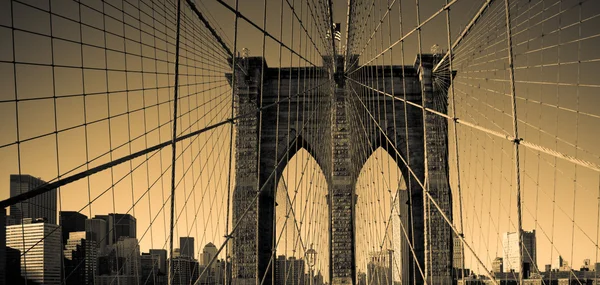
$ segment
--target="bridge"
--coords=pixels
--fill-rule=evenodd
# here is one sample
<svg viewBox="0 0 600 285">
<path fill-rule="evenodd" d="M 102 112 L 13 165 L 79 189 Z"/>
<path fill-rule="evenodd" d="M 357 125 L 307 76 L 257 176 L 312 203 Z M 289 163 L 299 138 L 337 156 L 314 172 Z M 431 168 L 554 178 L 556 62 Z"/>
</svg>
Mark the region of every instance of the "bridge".
<svg viewBox="0 0 600 285">
<path fill-rule="evenodd" d="M 50 1 L 8 0 L 0 4 L 0 178 L 1 191 L 0 284 L 377 284 L 597 284 L 600 280 L 600 134 L 596 127 L 600 121 L 600 79 L 596 72 L 600 67 L 600 5 L 593 0 L 387 0 L 278 0 L 250 1 L 228 0 L 80 0 Z"/>
</svg>

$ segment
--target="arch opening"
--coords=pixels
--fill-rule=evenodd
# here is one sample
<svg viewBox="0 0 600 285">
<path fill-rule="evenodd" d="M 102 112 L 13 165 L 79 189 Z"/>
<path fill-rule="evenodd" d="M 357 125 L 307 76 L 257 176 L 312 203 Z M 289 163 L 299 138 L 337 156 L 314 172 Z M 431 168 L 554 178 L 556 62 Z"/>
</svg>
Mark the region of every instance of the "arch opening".
<svg viewBox="0 0 600 285">
<path fill-rule="evenodd" d="M 409 282 L 409 269 L 410 249 L 406 238 L 410 236 L 409 212 L 407 184 L 398 162 L 389 150 L 379 146 L 366 160 L 360 169 L 355 189 L 356 198 L 355 213 L 355 258 L 358 284 L 364 279 L 366 284 L 391 284 L 395 282 Z"/>
<path fill-rule="evenodd" d="M 278 177 L 276 193 L 275 229 L 274 243 L 276 248 L 275 267 L 275 284 L 308 284 L 307 277 L 312 275 L 315 280 L 329 280 L 329 213 L 327 201 L 328 186 L 325 175 L 319 164 L 307 148 L 301 147 L 290 157 Z M 314 263 L 309 262 L 311 255 L 306 253 L 312 248 L 316 254 L 316 259 Z"/>
</svg>

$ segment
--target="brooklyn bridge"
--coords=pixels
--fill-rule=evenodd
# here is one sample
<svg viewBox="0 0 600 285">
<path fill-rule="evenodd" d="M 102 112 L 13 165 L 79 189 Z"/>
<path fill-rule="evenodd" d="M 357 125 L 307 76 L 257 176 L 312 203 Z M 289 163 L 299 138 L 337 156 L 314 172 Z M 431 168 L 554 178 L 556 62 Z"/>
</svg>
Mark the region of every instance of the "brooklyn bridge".
<svg viewBox="0 0 600 285">
<path fill-rule="evenodd" d="M 0 180 L 1 190 L 0 284 L 311 284 L 540 284 L 597 284 L 600 280 L 600 131 L 600 50 L 600 4 L 592 0 L 267 0 L 257 1 L 223 0 L 8 0 L 0 2 Z"/>
</svg>

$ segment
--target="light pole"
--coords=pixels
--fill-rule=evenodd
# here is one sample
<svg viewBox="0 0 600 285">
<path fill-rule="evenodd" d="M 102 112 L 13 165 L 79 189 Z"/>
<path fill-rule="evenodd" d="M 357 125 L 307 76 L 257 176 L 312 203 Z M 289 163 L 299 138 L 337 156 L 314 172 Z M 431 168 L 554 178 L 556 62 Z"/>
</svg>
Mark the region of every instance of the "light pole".
<svg viewBox="0 0 600 285">
<path fill-rule="evenodd" d="M 308 265 L 310 269 L 310 275 L 309 273 L 310 279 L 309 284 L 312 285 L 313 285 L 314 281 L 314 268 L 313 268 L 316 263 L 317 257 L 317 252 L 313 249 L 313 245 L 311 243 L 311 247 L 306 252 L 306 260 Z"/>
</svg>

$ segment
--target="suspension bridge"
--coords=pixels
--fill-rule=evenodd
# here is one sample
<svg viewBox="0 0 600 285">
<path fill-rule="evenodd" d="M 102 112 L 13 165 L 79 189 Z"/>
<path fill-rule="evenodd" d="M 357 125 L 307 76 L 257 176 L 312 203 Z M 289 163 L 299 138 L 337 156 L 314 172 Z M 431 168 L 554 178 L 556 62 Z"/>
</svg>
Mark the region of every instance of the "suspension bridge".
<svg viewBox="0 0 600 285">
<path fill-rule="evenodd" d="M 600 76 L 600 4 L 593 0 L 274 0 L 252 1 L 228 0 L 8 0 L 0 2 L 0 180 L 1 190 L 0 284 L 297 284 L 395 284 L 597 284 L 600 280 L 599 242 L 600 238 Z"/>
</svg>

